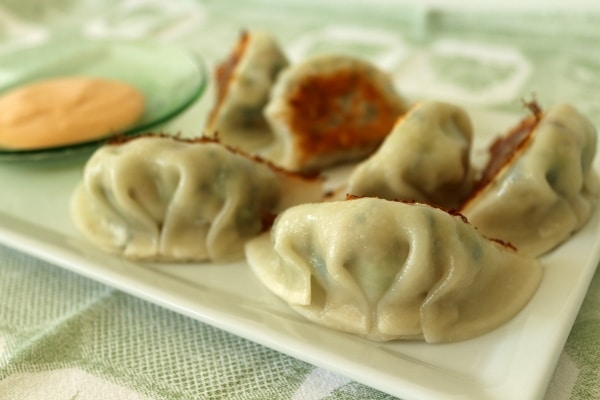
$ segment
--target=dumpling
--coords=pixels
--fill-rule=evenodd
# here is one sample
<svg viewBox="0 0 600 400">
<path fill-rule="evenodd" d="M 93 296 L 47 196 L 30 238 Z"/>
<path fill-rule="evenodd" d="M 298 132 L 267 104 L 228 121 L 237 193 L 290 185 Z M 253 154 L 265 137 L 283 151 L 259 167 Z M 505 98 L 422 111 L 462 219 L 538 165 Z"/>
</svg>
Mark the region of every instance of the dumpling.
<svg viewBox="0 0 600 400">
<path fill-rule="evenodd" d="M 504 137 L 497 140 L 490 148 L 490 159 L 471 197 L 460 210 L 483 234 L 510 242 L 521 252 L 530 255 L 540 255 L 554 248 L 568 238 L 588 220 L 597 200 L 599 192 L 598 178 L 592 164 L 596 150 L 596 130 L 590 121 L 569 104 L 561 104 L 544 113 L 533 105 L 534 113 Z"/>
<path fill-rule="evenodd" d="M 246 151 L 253 151 L 272 141 L 272 134 L 268 125 L 263 116 L 263 110 L 268 101 L 271 89 L 280 71 L 288 65 L 288 60 L 276 41 L 270 34 L 258 30 L 241 34 L 233 50 L 227 59 L 216 67 L 215 73 L 216 91 L 216 101 L 209 115 L 207 125 L 205 129 L 205 135 L 212 137 L 218 136 L 219 140 L 224 143 Z"/>
<path fill-rule="evenodd" d="M 292 205 L 308 201 L 317 201 L 321 198 L 322 183 L 320 178 L 304 178 L 299 175 L 289 173 L 227 148 L 219 143 L 208 140 L 185 141 L 167 137 L 152 136 L 134 139 L 121 144 L 111 144 L 100 148 L 91 157 L 84 168 L 82 181 L 73 194 L 71 202 L 72 219 L 81 232 L 93 243 L 105 250 L 128 258 L 153 261 L 190 261 L 213 260 L 219 262 L 243 258 L 243 243 L 270 226 L 274 213 Z"/>
<path fill-rule="evenodd" d="M 472 140 L 472 126 L 468 114 L 460 107 L 446 103 L 433 101 L 425 101 L 412 107 L 408 113 L 398 119 L 392 131 L 374 154 L 354 169 L 349 178 L 345 191 L 353 195 L 379 197 L 389 199 L 416 201 L 439 206 L 449 209 L 455 209 L 464 199 L 471 185 L 470 155 Z"/>
<path fill-rule="evenodd" d="M 457 341 L 483 334 L 505 323 L 523 308 L 537 289 L 542 275 L 541 266 L 536 259 L 517 254 L 509 245 L 484 238 L 461 216 L 422 204 L 398 202 L 375 198 L 358 198 L 354 200 L 297 205 L 278 215 L 271 231 L 249 241 L 246 246 L 246 257 L 255 274 L 264 285 L 306 318 L 319 324 L 379 341 L 398 339 L 422 339 L 431 343 Z"/>
<path fill-rule="evenodd" d="M 274 135 L 274 142 L 260 154 L 274 163 L 290 170 L 316 170 L 346 161 L 360 159 L 372 153 L 390 131 L 399 115 L 405 112 L 406 104 L 396 91 L 389 76 L 366 61 L 349 56 L 339 55 L 319 55 L 290 66 L 281 73 L 272 91 L 270 100 L 265 109 L 265 116 Z"/>
</svg>

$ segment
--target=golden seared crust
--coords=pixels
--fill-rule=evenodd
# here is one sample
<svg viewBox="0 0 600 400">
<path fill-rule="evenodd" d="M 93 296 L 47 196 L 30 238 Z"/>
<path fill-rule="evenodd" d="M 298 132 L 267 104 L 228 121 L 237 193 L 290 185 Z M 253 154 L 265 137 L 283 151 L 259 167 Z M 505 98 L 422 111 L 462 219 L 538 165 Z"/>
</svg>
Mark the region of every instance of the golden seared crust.
<svg viewBox="0 0 600 400">
<path fill-rule="evenodd" d="M 297 142 L 302 152 L 310 154 L 327 152 L 334 149 L 351 147 L 359 148 L 379 142 L 389 133 L 401 111 L 383 96 L 381 91 L 363 70 L 341 70 L 334 74 L 308 76 L 289 96 L 288 104 L 292 109 L 290 124 L 293 131 L 302 133 Z"/>
<path fill-rule="evenodd" d="M 374 150 L 390 132 L 396 121 L 407 109 L 405 102 L 395 90 L 393 83 L 386 73 L 366 61 L 346 55 L 329 54 L 312 57 L 290 67 L 282 73 L 271 94 L 271 99 L 265 111 L 265 115 L 279 143 L 280 154 L 274 151 L 267 157 L 282 165 L 295 170 L 324 168 L 339 163 L 363 158 Z"/>
</svg>

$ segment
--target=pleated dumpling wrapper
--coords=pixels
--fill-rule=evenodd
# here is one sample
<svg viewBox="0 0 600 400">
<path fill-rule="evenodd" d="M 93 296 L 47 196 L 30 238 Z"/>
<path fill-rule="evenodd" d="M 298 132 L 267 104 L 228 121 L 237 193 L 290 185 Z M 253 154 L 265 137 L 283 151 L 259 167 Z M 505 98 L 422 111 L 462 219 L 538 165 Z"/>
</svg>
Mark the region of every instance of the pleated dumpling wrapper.
<svg viewBox="0 0 600 400">
<path fill-rule="evenodd" d="M 85 165 L 82 180 L 71 198 L 71 214 L 76 226 L 93 243 L 107 251 L 123 255 L 127 258 L 154 261 L 193 261 L 212 260 L 217 262 L 243 259 L 243 243 L 270 226 L 274 214 L 294 204 L 320 200 L 323 182 L 318 178 L 308 178 L 286 172 L 209 140 L 185 141 L 167 137 L 152 136 L 133 139 L 124 143 L 106 145 L 96 151 Z"/>
<path fill-rule="evenodd" d="M 344 191 L 353 195 L 379 197 L 389 199 L 416 201 L 440 206 L 449 209 L 455 209 L 463 201 L 471 186 L 472 176 L 470 165 L 470 155 L 473 135 L 471 121 L 466 111 L 459 107 L 448 103 L 433 101 L 424 101 L 413 106 L 406 114 L 399 118 L 393 129 L 375 153 L 355 168 Z"/>
<path fill-rule="evenodd" d="M 597 143 L 596 129 L 590 121 L 569 104 L 560 104 L 544 113 L 532 104 L 533 114 L 505 136 L 497 140 L 490 148 L 490 160 L 472 196 L 460 210 L 483 234 L 510 242 L 522 253 L 537 256 L 547 252 L 566 240 L 586 223 L 595 207 L 600 189 L 597 174 L 593 166 Z"/>
<path fill-rule="evenodd" d="M 352 200 L 298 205 L 285 211 L 277 217 L 271 231 L 249 241 L 246 246 L 246 257 L 255 274 L 264 285 L 302 315 L 316 323 L 378 341 L 399 339 L 424 340 L 431 343 L 459 341 L 481 335 L 507 322 L 525 306 L 537 289 L 542 276 L 542 268 L 536 259 L 517 254 L 509 245 L 483 238 L 463 217 L 427 205 L 397 202 L 374 198 L 358 198 Z"/>
<path fill-rule="evenodd" d="M 281 70 L 289 64 L 286 56 L 273 36 L 268 33 L 260 31 L 249 31 L 242 33 L 226 60 L 216 66 L 215 71 L 215 103 L 210 112 L 205 130 L 205 135 L 212 137 L 216 136 L 224 143 L 251 153 L 272 141 L 272 134 L 263 114 L 263 110 L 269 99 L 270 91 Z"/>
<path fill-rule="evenodd" d="M 279 75 L 264 112 L 273 134 L 273 143 L 259 153 L 274 163 L 290 170 L 319 170 L 342 162 L 361 159 L 373 152 L 392 128 L 397 118 L 406 111 L 407 105 L 396 90 L 389 75 L 367 61 L 350 56 L 330 54 L 314 56 L 286 68 Z"/>
</svg>

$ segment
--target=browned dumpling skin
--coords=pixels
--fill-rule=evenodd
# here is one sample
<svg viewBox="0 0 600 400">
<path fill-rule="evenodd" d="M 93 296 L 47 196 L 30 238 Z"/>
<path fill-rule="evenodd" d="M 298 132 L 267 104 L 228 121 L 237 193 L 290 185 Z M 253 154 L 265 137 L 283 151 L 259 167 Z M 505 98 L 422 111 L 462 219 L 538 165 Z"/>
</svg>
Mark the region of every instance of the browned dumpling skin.
<svg viewBox="0 0 600 400">
<path fill-rule="evenodd" d="M 313 57 L 291 66 L 282 72 L 273 90 L 270 101 L 265 110 L 265 115 L 273 132 L 275 142 L 262 155 L 275 163 L 291 170 L 321 169 L 341 162 L 360 159 L 371 153 L 391 130 L 396 120 L 407 108 L 406 103 L 397 92 L 387 74 L 366 61 L 345 55 L 323 55 Z"/>
</svg>

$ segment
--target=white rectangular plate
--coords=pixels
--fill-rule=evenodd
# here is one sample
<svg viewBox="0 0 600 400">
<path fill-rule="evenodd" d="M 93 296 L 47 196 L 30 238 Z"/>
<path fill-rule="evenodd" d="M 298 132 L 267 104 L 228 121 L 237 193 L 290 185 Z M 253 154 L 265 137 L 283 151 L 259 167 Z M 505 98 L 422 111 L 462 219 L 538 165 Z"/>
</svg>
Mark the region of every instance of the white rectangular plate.
<svg viewBox="0 0 600 400">
<path fill-rule="evenodd" d="M 130 262 L 101 252 L 82 240 L 71 224 L 68 211 L 70 194 L 80 177 L 84 159 L 57 163 L 0 164 L 0 242 L 121 290 L 313 364 L 336 372 L 405 400 L 462 398 L 477 399 L 541 399 L 545 391 L 599 259 L 600 216 L 597 212 L 586 226 L 565 244 L 542 259 L 545 273 L 541 286 L 530 303 L 510 322 L 489 334 L 459 343 L 435 345 L 416 342 L 377 343 L 317 326 L 302 319 L 260 285 L 244 262 L 224 265 L 202 264 L 168 265 L 163 264 L 147 265 Z M 497 134 L 517 122 L 518 117 L 481 112 L 473 112 L 475 131 L 482 134 L 475 144 L 480 149 L 491 134 Z"/>
</svg>

